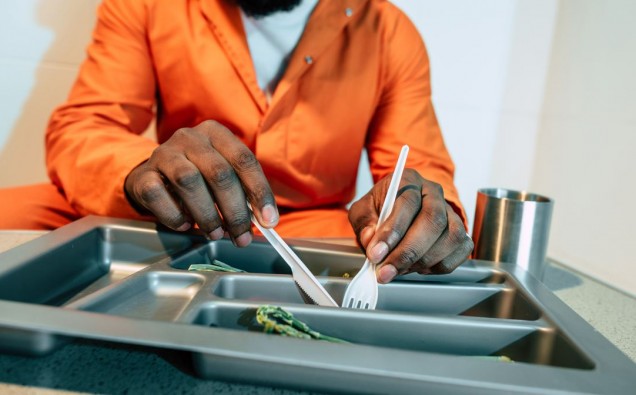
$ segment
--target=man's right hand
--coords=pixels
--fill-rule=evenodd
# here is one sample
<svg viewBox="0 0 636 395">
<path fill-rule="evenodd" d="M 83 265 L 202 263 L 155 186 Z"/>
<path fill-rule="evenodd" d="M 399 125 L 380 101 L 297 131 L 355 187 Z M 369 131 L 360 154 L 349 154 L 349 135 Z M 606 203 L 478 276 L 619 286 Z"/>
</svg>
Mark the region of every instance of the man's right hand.
<svg viewBox="0 0 636 395">
<path fill-rule="evenodd" d="M 262 226 L 270 228 L 277 224 L 279 217 L 274 196 L 260 165 L 255 156 L 229 129 L 214 121 L 205 121 L 193 128 L 183 128 L 176 131 L 170 139 L 155 149 L 149 159 L 131 171 L 125 182 L 125 190 L 128 197 L 138 208 L 148 210 L 163 224 L 177 231 L 186 231 L 195 223 L 213 240 L 221 239 L 226 231 L 238 247 L 246 246 L 252 241 L 250 213 L 247 206 L 247 200 L 251 203 L 256 218 Z"/>
</svg>

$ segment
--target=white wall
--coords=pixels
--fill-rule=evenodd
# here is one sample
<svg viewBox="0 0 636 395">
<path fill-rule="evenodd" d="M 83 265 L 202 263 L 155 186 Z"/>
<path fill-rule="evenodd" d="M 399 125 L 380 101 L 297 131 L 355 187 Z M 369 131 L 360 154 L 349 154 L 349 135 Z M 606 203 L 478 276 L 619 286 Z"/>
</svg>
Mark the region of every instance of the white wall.
<svg viewBox="0 0 636 395">
<path fill-rule="evenodd" d="M 95 16 L 94 11 L 98 0 L 0 0 L 0 186 L 28 184 L 47 180 L 44 164 L 44 131 L 49 115 L 54 107 L 65 99 L 75 78 L 78 66 L 84 56 L 84 49 L 90 38 Z"/>
<path fill-rule="evenodd" d="M 636 244 L 633 240 L 636 220 L 633 199 L 636 194 L 636 72 L 636 3 L 632 0 L 482 0 L 424 1 L 394 0 L 415 22 L 427 43 L 432 65 L 433 95 L 441 125 L 457 167 L 457 186 L 472 223 L 476 191 L 480 187 L 493 186 L 528 190 L 556 199 L 548 254 L 551 258 L 636 295 Z"/>
<path fill-rule="evenodd" d="M 477 189 L 494 186 L 521 189 L 529 189 L 539 115 L 543 100 L 543 94 L 558 2 L 554 0 L 455 0 L 451 1 L 429 0 L 393 0 L 397 5 L 410 16 L 425 39 L 431 61 L 431 71 L 434 103 L 447 145 L 456 164 L 456 184 L 472 225 Z M 359 185 L 359 192 L 369 188 L 369 184 Z"/>
<path fill-rule="evenodd" d="M 636 51 L 635 26 L 630 20 L 636 15 L 634 1 L 627 0 L 394 0 L 396 4 L 407 12 L 425 38 L 431 59 L 434 102 L 449 149 L 457 165 L 457 185 L 472 223 L 477 188 L 493 186 L 531 190 L 557 199 L 549 255 L 636 294 L 636 267 L 629 260 L 635 253 L 631 227 L 635 220 L 630 199 L 636 184 L 629 178 L 635 168 L 630 149 L 636 146 L 634 127 Z M 45 180 L 43 145 L 43 131 L 52 108 L 63 101 L 73 80 L 94 23 L 94 9 L 100 0 L 0 0 L 0 186 L 25 184 Z M 363 194 L 370 186 L 370 178 L 364 172 L 358 191 Z"/>
<path fill-rule="evenodd" d="M 550 256 L 636 295 L 636 212 L 635 208 L 636 184 L 636 23 L 636 2 L 629 0 L 598 1 L 594 0 L 562 0 L 550 66 L 531 187 L 544 191 L 556 199 L 549 252 Z"/>
</svg>

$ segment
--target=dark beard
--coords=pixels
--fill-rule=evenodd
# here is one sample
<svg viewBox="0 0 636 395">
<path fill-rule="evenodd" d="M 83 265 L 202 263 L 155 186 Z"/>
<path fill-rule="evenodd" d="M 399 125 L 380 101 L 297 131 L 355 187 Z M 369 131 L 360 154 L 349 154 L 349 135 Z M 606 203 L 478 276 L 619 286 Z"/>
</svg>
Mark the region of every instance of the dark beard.
<svg viewBox="0 0 636 395">
<path fill-rule="evenodd" d="M 279 11 L 289 11 L 296 7 L 303 0 L 231 0 L 234 2 L 248 15 L 257 18 L 266 16 Z"/>
</svg>

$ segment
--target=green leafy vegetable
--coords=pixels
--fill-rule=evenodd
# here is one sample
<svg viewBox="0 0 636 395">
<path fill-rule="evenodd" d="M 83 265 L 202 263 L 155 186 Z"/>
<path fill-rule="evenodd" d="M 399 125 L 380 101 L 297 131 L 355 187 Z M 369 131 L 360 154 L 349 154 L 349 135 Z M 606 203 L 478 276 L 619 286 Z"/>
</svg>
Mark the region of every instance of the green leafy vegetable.
<svg viewBox="0 0 636 395">
<path fill-rule="evenodd" d="M 268 305 L 258 307 L 256 314 L 257 322 L 262 325 L 265 333 L 274 333 L 290 337 L 305 339 L 313 339 L 339 343 L 349 343 L 344 340 L 325 335 L 313 330 L 306 324 L 296 318 L 290 313 L 279 307 Z"/>
<path fill-rule="evenodd" d="M 226 272 L 245 272 L 244 270 L 238 269 L 231 266 L 225 263 L 215 259 L 211 264 L 193 264 L 189 266 L 188 271 L 205 271 Z"/>
</svg>

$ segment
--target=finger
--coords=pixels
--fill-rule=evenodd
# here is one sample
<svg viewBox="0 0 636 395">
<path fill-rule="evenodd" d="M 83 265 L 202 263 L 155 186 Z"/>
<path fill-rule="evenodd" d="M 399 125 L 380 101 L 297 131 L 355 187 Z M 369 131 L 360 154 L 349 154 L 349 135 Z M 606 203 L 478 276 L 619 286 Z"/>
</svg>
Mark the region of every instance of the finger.
<svg viewBox="0 0 636 395">
<path fill-rule="evenodd" d="M 252 205 L 255 217 L 262 226 L 269 228 L 276 226 L 279 219 L 279 215 L 274 196 L 270 186 L 256 157 L 229 129 L 213 121 L 207 121 L 200 125 L 210 137 L 210 143 L 230 165 L 241 183 L 245 195 Z"/>
<path fill-rule="evenodd" d="M 250 213 L 247 207 L 245 195 L 239 179 L 231 166 L 220 154 L 216 152 L 208 156 L 209 166 L 200 166 L 206 168 L 203 172 L 206 181 L 212 193 L 217 206 L 223 217 L 223 221 L 225 229 L 229 234 L 236 245 L 242 247 L 249 245 L 252 241 L 251 228 L 251 220 Z"/>
<path fill-rule="evenodd" d="M 460 245 L 456 250 L 445 258 L 440 262 L 433 266 L 429 269 L 431 274 L 447 274 L 452 272 L 459 266 L 467 260 L 472 251 L 474 246 L 472 240 L 467 237 L 468 240 Z"/>
<path fill-rule="evenodd" d="M 376 264 L 381 262 L 398 244 L 406 234 L 409 228 L 420 212 L 422 202 L 420 186 L 408 184 L 401 187 L 398 193 L 392 212 L 383 224 L 379 226 L 369 244 L 370 247 L 367 251 L 367 257 Z"/>
<path fill-rule="evenodd" d="M 463 222 L 460 218 L 454 211 L 450 205 L 446 203 L 446 210 L 448 221 L 448 225 L 438 239 L 433 245 L 422 257 L 418 263 L 422 265 L 425 268 L 430 268 L 440 262 L 457 249 L 461 245 L 470 241 L 465 229 Z"/>
<path fill-rule="evenodd" d="M 179 155 L 175 155 L 171 160 L 162 162 L 159 166 L 159 170 L 170 183 L 174 191 L 179 197 L 187 210 L 202 231 L 206 233 L 212 240 L 217 240 L 223 237 L 222 222 L 206 183 L 197 166 L 186 157 Z"/>
<path fill-rule="evenodd" d="M 408 272 L 412 266 L 418 262 L 424 255 L 437 241 L 446 229 L 448 221 L 446 206 L 441 189 L 437 184 L 426 181 L 422 187 L 421 210 L 397 245 L 385 259 L 383 265 L 378 271 L 378 280 L 385 283 L 392 280 L 395 275 Z M 393 265 L 395 270 L 389 267 L 387 265 Z"/>
<path fill-rule="evenodd" d="M 136 201 L 146 209 L 154 214 L 160 222 L 172 229 L 179 231 L 184 231 L 190 228 L 191 224 L 188 220 L 188 216 L 185 214 L 176 200 L 169 192 L 160 173 L 155 170 L 149 170 L 145 171 L 140 171 L 132 188 L 132 192 Z"/>
<path fill-rule="evenodd" d="M 411 184 L 406 185 L 401 188 L 392 214 L 376 233 L 370 244 L 372 253 L 368 255 L 371 260 L 378 263 L 386 258 L 388 251 L 392 251 L 397 247 L 398 243 L 402 244 L 394 254 L 394 261 L 402 263 L 395 267 L 400 271 L 405 264 L 409 266 L 419 259 L 434 243 L 445 229 L 447 221 L 445 203 L 442 188 L 438 184 L 422 179 L 421 190 Z M 405 243 L 401 243 L 408 233 L 410 234 L 409 240 Z M 395 259 L 398 254 L 402 255 L 400 259 Z M 385 252 L 384 257 L 380 252 Z"/>
</svg>

